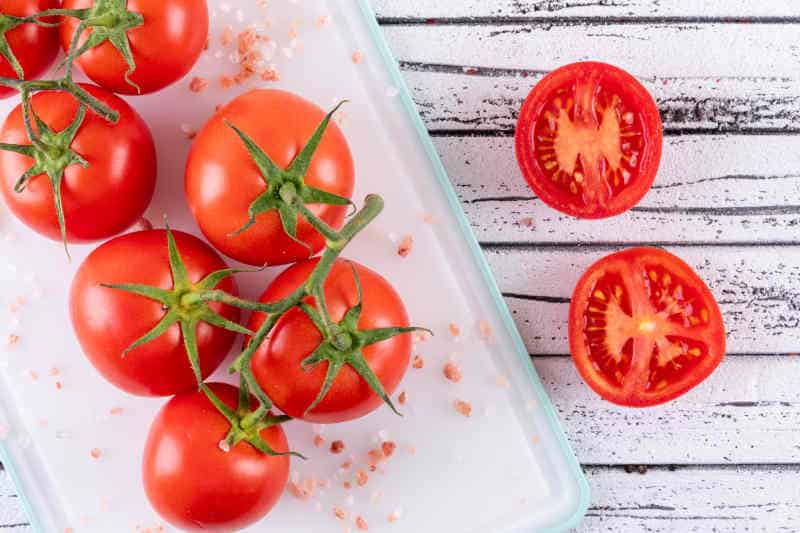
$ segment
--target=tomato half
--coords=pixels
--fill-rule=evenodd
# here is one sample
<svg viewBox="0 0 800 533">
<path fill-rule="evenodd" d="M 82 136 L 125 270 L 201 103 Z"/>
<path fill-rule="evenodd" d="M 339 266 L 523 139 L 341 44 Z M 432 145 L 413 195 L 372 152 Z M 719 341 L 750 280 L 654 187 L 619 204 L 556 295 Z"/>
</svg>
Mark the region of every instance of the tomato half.
<svg viewBox="0 0 800 533">
<path fill-rule="evenodd" d="M 254 375 L 263 389 L 279 409 L 292 417 L 318 423 L 335 423 L 359 418 L 378 408 L 382 401 L 361 377 L 348 364 L 342 368 L 325 398 L 306 415 L 305 410 L 312 405 L 323 385 L 328 363 L 324 361 L 309 371 L 303 370 L 301 362 L 313 352 L 322 341 L 321 333 L 302 310 L 295 308 L 288 312 L 278 321 L 269 338 L 257 350 L 251 364 Z M 387 280 L 375 272 L 359 264 L 339 259 L 334 265 L 324 285 L 326 302 L 333 320 L 339 322 L 348 310 L 359 302 L 351 264 L 356 268 L 363 291 L 363 310 L 358 323 L 359 330 L 408 325 L 408 317 L 401 298 Z M 395 390 L 407 370 L 411 349 L 411 335 L 403 334 L 363 348 L 364 358 L 389 395 Z M 272 302 L 284 298 L 305 282 L 318 261 L 314 259 L 295 264 L 279 275 L 270 285 L 261 297 L 261 302 Z M 262 313 L 252 315 L 248 328 L 254 331 L 262 325 L 265 318 Z"/>
<path fill-rule="evenodd" d="M 520 112 L 516 134 L 516 151 L 519 164 L 526 181 L 543 202 L 564 213 L 581 218 L 602 218 L 617 215 L 636 205 L 651 188 L 659 166 L 662 148 L 662 124 L 656 104 L 650 94 L 633 76 L 614 66 L 596 62 L 579 62 L 562 67 L 545 76 L 534 88 L 524 103 Z"/>
<path fill-rule="evenodd" d="M 150 230 L 123 235 L 107 242 L 93 251 L 85 260 L 75 275 L 70 292 L 70 312 L 73 326 L 83 351 L 98 371 L 111 383 L 132 394 L 146 396 L 161 396 L 198 388 L 186 353 L 179 325 L 175 323 L 161 336 L 132 350 L 123 357 L 123 353 L 131 344 L 153 328 L 166 314 L 160 303 L 141 296 L 101 286 L 101 284 L 141 284 L 172 290 L 173 280 L 169 262 L 166 232 L 162 230 Z M 209 274 L 227 267 L 219 255 L 200 239 L 186 233 L 174 231 L 176 243 L 192 282 L 196 283 Z M 235 340 L 235 334 L 202 322 L 196 328 L 200 365 L 204 378 L 210 375 L 222 362 Z M 208 305 L 216 312 L 235 323 L 240 317 L 239 309 L 215 303 Z M 237 288 L 231 277 L 218 284 L 219 289 L 235 295 Z"/>
<path fill-rule="evenodd" d="M 674 255 L 657 248 L 634 248 L 610 255 L 592 265 L 579 281 L 572 299 L 569 321 L 569 339 L 573 359 L 584 380 L 603 398 L 620 405 L 642 407 L 664 403 L 683 394 L 707 378 L 716 368 L 725 354 L 726 338 L 722 315 L 711 291 L 688 265 Z"/>
<path fill-rule="evenodd" d="M 127 0 L 127 10 L 144 16 L 144 24 L 128 31 L 127 34 L 136 68 L 129 78 L 141 89 L 141 93 L 124 79 L 129 67 L 121 53 L 108 41 L 103 43 L 81 55 L 75 62 L 90 79 L 99 85 L 116 93 L 129 94 L 145 94 L 154 92 L 169 86 L 183 77 L 191 70 L 204 48 L 208 38 L 208 10 L 206 0 Z M 62 48 L 67 51 L 80 21 L 71 17 L 65 17 L 60 32 Z M 63 7 L 67 9 L 89 9 L 96 4 L 96 0 L 64 0 Z M 79 44 L 83 44 L 92 30 L 88 29 L 79 40 Z"/>
<path fill-rule="evenodd" d="M 226 532 L 238 531 L 258 521 L 266 515 L 278 501 L 288 480 L 290 460 L 287 456 L 273 456 L 262 453 L 247 442 L 239 442 L 227 452 L 220 449 L 220 443 L 230 428 L 230 424 L 202 392 L 196 391 L 175 396 L 160 410 L 151 426 L 145 446 L 142 469 L 145 492 L 155 510 L 166 520 L 179 529 Z M 288 452 L 288 444 L 283 429 L 278 425 L 261 430 L 260 436 L 276 453 Z M 207 386 L 225 403 L 234 410 L 237 406 L 238 389 L 228 384 L 212 383 Z"/>
<path fill-rule="evenodd" d="M 9 47 L 21 66 L 27 80 L 37 79 L 51 66 L 59 49 L 58 42 L 58 29 L 39 26 L 31 23 L 17 26 L 5 34 Z M 25 17 L 48 9 L 59 8 L 59 0 L 0 0 L 0 13 L 18 17 Z M 12 78 L 18 77 L 10 62 L 4 57 L 0 56 L 0 76 Z M 13 89 L 6 87 L 0 87 L 0 98 L 6 98 L 16 93 Z"/>
<path fill-rule="evenodd" d="M 297 261 L 321 250 L 325 240 L 301 215 L 297 221 L 297 238 L 309 246 L 304 246 L 291 239 L 285 232 L 276 209 L 258 215 L 255 224 L 245 231 L 232 235 L 248 223 L 248 209 L 255 199 L 267 190 L 263 177 L 241 140 L 225 122 L 229 122 L 247 133 L 280 168 L 287 168 L 309 140 L 325 115 L 319 107 L 297 95 L 277 90 L 254 90 L 234 99 L 211 118 L 197 135 L 187 162 L 185 181 L 187 199 L 191 210 L 202 231 L 212 244 L 227 256 L 251 265 L 278 265 Z M 347 142 L 339 127 L 333 121 L 325 132 L 304 179 L 305 184 L 345 198 L 351 198 L 354 184 L 354 166 Z M 348 206 L 311 203 L 308 208 L 331 227 L 342 227 Z"/>
<path fill-rule="evenodd" d="M 89 242 L 110 237 L 124 230 L 137 221 L 150 203 L 156 183 L 156 154 L 153 139 L 145 122 L 125 101 L 113 94 L 94 86 L 81 85 L 92 95 L 120 113 L 117 124 L 112 124 L 89 111 L 69 148 L 88 161 L 88 169 L 76 163 L 65 168 L 61 191 L 68 243 Z M 41 234 L 56 240 L 61 239 L 51 182 L 44 174 L 32 178 L 21 193 L 14 192 L 15 183 L 33 164 L 31 157 L 8 151 L 0 151 L 0 191 L 11 211 L 25 224 Z M 73 96 L 65 92 L 48 91 L 34 94 L 32 101 L 34 112 L 53 130 L 60 133 L 75 120 L 79 105 Z M 6 119 L 0 132 L 0 142 L 30 145 L 24 125 L 21 106 L 17 106 Z"/>
</svg>

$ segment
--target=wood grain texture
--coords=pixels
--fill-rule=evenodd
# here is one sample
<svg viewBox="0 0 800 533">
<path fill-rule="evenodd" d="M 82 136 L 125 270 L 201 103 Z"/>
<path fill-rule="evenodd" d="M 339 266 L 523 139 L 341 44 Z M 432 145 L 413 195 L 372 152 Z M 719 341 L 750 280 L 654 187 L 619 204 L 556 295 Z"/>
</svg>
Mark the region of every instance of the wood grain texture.
<svg viewBox="0 0 800 533">
<path fill-rule="evenodd" d="M 504 24 L 495 26 L 443 25 L 385 26 L 384 31 L 397 59 L 418 63 L 528 70 L 534 73 L 548 71 L 573 61 L 595 59 L 611 62 L 643 78 L 746 78 L 756 76 L 796 79 L 800 62 L 800 49 L 791 44 L 800 41 L 800 24 L 703 24 L 666 23 L 662 24 L 612 24 L 598 28 L 590 24 L 556 25 Z"/>
<path fill-rule="evenodd" d="M 727 0 L 515 0 L 416 0 L 412 2 L 405 0 L 370 0 L 378 16 L 384 19 L 418 19 L 489 18 L 493 19 L 502 18 L 549 19 L 556 17 L 595 17 L 632 19 L 646 17 L 696 17 L 700 18 L 717 17 L 733 18 L 746 17 L 800 17 L 800 8 L 795 0 L 738 0 L 734 2 Z"/>
<path fill-rule="evenodd" d="M 556 26 L 526 25 L 474 26 L 388 26 L 383 29 L 402 67 L 424 120 L 432 131 L 513 132 L 517 111 L 533 85 L 545 73 L 563 64 L 588 59 L 605 61 L 622 67 L 637 75 L 653 94 L 659 104 L 668 133 L 750 131 L 800 131 L 800 49 L 787 43 L 800 41 L 800 24 L 672 24 Z M 703 50 L 702 60 L 698 60 L 695 50 Z"/>
<path fill-rule="evenodd" d="M 668 532 L 694 533 L 743 531 L 758 532 L 798 531 L 800 527 L 800 485 L 796 482 L 799 472 L 796 466 L 778 466 L 750 467 L 746 466 L 722 468 L 652 468 L 642 475 L 617 468 L 587 468 L 586 472 L 593 489 L 593 501 L 585 521 L 578 531 L 600 533 L 641 532 L 657 533 Z"/>
<path fill-rule="evenodd" d="M 0 528 L 3 532 L 20 533 L 32 533 L 33 531 L 28 524 L 28 519 L 25 513 L 12 480 L 6 471 L 0 467 Z"/>
<path fill-rule="evenodd" d="M 795 136 L 692 135 L 666 138 L 660 171 L 653 188 L 640 205 L 623 215 L 607 221 L 585 221 L 562 215 L 546 206 L 533 194 L 520 173 L 514 154 L 513 138 L 505 137 L 438 137 L 434 141 L 478 239 L 489 243 L 616 242 L 706 242 L 712 243 L 769 242 L 797 242 L 800 237 L 800 138 Z"/>
<path fill-rule="evenodd" d="M 708 380 L 685 395 L 666 405 L 643 409 L 622 408 L 604 401 L 583 383 L 569 357 L 547 357 L 534 359 L 535 366 L 557 409 L 578 457 L 585 464 L 699 464 L 716 465 L 758 463 L 800 463 L 800 410 L 796 390 L 800 374 L 800 357 L 780 357 L 741 356 L 726 358 L 718 369 Z"/>
<path fill-rule="evenodd" d="M 733 353 L 800 353 L 800 339 L 796 333 L 800 324 L 800 246 L 774 247 L 703 247 L 669 246 L 669 250 L 688 262 L 708 284 L 718 300 L 725 319 L 728 336 L 728 352 Z M 487 257 L 529 351 L 535 354 L 563 354 L 569 352 L 567 338 L 567 318 L 570 298 L 578 278 L 595 261 L 612 252 L 615 248 L 589 247 L 576 244 L 561 248 L 490 248 L 486 250 Z"/>
<path fill-rule="evenodd" d="M 657 76 L 648 73 L 641 64 L 632 71 L 646 73 L 640 79 L 657 101 L 667 135 L 712 132 L 797 132 L 800 128 L 800 79 L 785 75 L 775 76 L 764 74 L 744 78 L 707 73 L 696 77 L 684 77 L 680 74 Z M 401 66 L 421 115 L 430 131 L 436 135 L 450 131 L 512 134 L 516 125 L 518 111 L 529 91 L 543 75 L 535 55 L 529 58 L 531 69 L 503 69 L 465 66 L 471 64 L 443 65 L 401 60 Z M 573 60 L 593 58 L 616 62 L 589 48 L 582 58 L 575 57 L 560 63 L 565 64 Z"/>
</svg>

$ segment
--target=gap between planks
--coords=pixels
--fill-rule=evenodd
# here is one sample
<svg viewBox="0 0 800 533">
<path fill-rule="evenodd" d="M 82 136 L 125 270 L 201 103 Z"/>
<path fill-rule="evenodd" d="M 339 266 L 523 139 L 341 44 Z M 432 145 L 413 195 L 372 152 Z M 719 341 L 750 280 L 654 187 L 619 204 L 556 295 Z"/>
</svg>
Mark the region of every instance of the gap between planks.
<svg viewBox="0 0 800 533">
<path fill-rule="evenodd" d="M 594 59 L 618 65 L 637 76 L 658 101 L 667 134 L 745 132 L 759 135 L 799 133 L 800 127 L 800 95 L 797 91 L 799 53 L 784 44 L 800 39 L 800 24 L 782 25 L 721 24 L 717 25 L 689 25 L 611 26 L 583 31 L 567 28 L 544 29 L 523 25 L 513 25 L 501 28 L 449 26 L 385 26 L 384 31 L 395 52 L 423 119 L 431 131 L 457 135 L 472 131 L 485 131 L 489 135 L 509 135 L 516 125 L 517 111 L 531 88 L 544 74 L 561 65 L 581 60 Z M 692 50 L 705 49 L 704 61 L 698 61 Z"/>
<path fill-rule="evenodd" d="M 656 18 L 661 19 L 678 18 L 711 19 L 744 19 L 748 20 L 794 18 L 800 14 L 795 0 L 738 0 L 734 2 L 727 0 L 506 0 L 416 0 L 410 3 L 394 0 L 370 0 L 380 19 L 408 20 L 412 19 L 424 21 L 442 19 L 489 20 L 543 20 L 565 18 L 610 18 L 627 20 Z"/>
<path fill-rule="evenodd" d="M 587 25 L 597 26 L 614 25 L 686 24 L 800 24 L 800 16 L 656 16 L 652 17 L 644 16 L 629 17 L 619 16 L 559 16 L 537 17 L 523 16 L 515 17 L 511 16 L 445 17 L 440 16 L 427 18 L 413 17 L 383 17 L 377 16 L 378 23 L 382 26 L 485 26 L 505 26 L 517 24 L 524 24 L 534 26 L 564 26 Z"/>
</svg>

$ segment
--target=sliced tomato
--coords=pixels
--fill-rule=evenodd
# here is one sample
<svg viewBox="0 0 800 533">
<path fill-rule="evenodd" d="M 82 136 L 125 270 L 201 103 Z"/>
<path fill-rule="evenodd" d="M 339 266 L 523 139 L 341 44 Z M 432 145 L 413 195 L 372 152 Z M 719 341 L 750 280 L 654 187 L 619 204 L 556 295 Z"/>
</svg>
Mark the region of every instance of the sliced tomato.
<svg viewBox="0 0 800 533">
<path fill-rule="evenodd" d="M 521 108 L 516 134 L 516 151 L 519 164 L 525 178 L 535 193 L 548 205 L 564 213 L 581 218 L 604 218 L 619 214 L 636 205 L 651 188 L 659 166 L 662 148 L 662 125 L 658 109 L 651 95 L 633 76 L 614 66 L 596 62 L 579 62 L 562 67 L 546 75 L 534 88 Z"/>
<path fill-rule="evenodd" d="M 573 359 L 584 380 L 603 398 L 619 405 L 642 407 L 664 403 L 683 394 L 706 379 L 720 363 L 725 353 L 726 339 L 722 315 L 712 293 L 691 267 L 674 255 L 657 248 L 634 248 L 610 255 L 592 265 L 579 281 L 574 293 L 570 309 L 569 338 Z"/>
</svg>

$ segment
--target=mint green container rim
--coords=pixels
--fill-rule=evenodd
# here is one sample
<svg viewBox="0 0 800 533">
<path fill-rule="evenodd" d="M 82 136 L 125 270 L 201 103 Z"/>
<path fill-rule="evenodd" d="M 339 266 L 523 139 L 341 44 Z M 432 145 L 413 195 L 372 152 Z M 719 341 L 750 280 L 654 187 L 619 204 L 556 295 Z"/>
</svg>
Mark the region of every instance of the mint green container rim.
<svg viewBox="0 0 800 533">
<path fill-rule="evenodd" d="M 563 430 L 554 408 L 534 368 L 528 353 L 476 238 L 471 229 L 447 174 L 413 100 L 407 85 L 378 24 L 375 13 L 367 0 L 357 0 L 374 40 L 378 47 L 386 67 L 400 92 L 403 105 L 418 134 L 419 138 L 434 169 L 441 189 L 447 198 L 449 206 L 459 223 L 461 232 L 469 246 L 472 255 L 493 297 L 495 306 L 515 345 L 517 354 L 523 360 L 529 376 L 549 421 L 551 429 L 557 438 L 563 454 L 571 468 L 579 490 L 579 501 L 575 512 L 564 522 L 545 531 L 564 531 L 577 527 L 588 509 L 590 498 L 589 485 Z M 19 492 L 19 498 L 30 522 L 31 527 L 38 533 L 46 533 L 30 501 L 22 487 L 21 479 L 6 444 L 2 443 L 0 447 L 0 460 Z"/>
<path fill-rule="evenodd" d="M 565 531 L 576 527 L 582 520 L 589 506 L 590 498 L 590 488 L 582 469 L 567 439 L 557 415 L 540 379 L 534 368 L 529 354 L 510 313 L 480 246 L 471 228 L 447 173 L 428 132 L 417 110 L 409 89 L 377 21 L 377 17 L 368 0 L 358 0 L 373 39 L 380 51 L 383 61 L 399 91 L 404 108 L 417 131 L 418 136 L 433 167 L 440 187 L 446 197 L 451 210 L 457 219 L 463 236 L 493 298 L 495 307 L 515 346 L 517 355 L 524 360 L 524 365 L 548 419 L 550 427 L 557 439 L 578 486 L 579 498 L 577 507 L 572 515 L 562 523 L 543 531 Z"/>
</svg>

